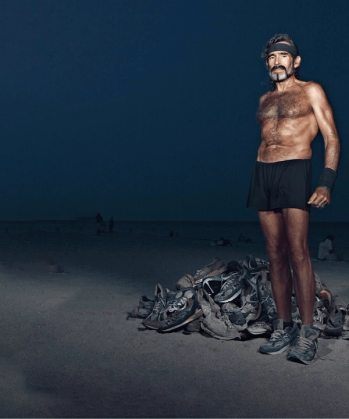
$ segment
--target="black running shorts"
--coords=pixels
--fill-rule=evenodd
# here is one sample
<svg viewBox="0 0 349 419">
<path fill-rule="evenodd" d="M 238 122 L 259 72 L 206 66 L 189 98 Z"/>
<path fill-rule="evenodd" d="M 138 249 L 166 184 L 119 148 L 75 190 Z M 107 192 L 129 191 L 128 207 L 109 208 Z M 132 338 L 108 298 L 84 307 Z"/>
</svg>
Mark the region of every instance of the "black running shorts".
<svg viewBox="0 0 349 419">
<path fill-rule="evenodd" d="M 310 211 L 310 207 L 307 203 L 311 195 L 311 182 L 312 168 L 310 159 L 295 159 L 269 163 L 261 162 L 257 161 L 253 171 L 247 203 L 247 207 L 256 208 L 263 211 L 274 210 L 279 210 L 283 208 L 298 208 Z"/>
</svg>

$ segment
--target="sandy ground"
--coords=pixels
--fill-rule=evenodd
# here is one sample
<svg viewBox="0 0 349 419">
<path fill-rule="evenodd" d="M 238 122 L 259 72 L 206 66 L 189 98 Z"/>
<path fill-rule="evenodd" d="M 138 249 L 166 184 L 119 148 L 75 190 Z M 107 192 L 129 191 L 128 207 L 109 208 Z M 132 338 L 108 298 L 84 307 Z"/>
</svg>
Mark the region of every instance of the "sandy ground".
<svg viewBox="0 0 349 419">
<path fill-rule="evenodd" d="M 258 353 L 258 348 L 265 339 L 259 338 L 248 341 L 221 341 L 198 334 L 185 335 L 180 331 L 164 334 L 144 329 L 139 319 L 127 319 L 127 314 L 138 302 L 141 295 L 152 296 L 156 282 L 174 290 L 174 284 L 185 273 L 194 273 L 218 256 L 226 262 L 242 259 L 250 252 L 257 257 L 266 258 L 264 247 L 256 244 L 236 244 L 232 247 L 211 247 L 207 241 L 128 234 L 90 235 L 33 232 L 24 234 L 2 234 L 0 238 L 1 262 L 0 271 L 1 301 L 0 310 L 2 329 L 0 337 L 0 417 L 284 417 L 349 417 L 348 341 L 338 339 L 320 340 L 319 358 L 311 367 L 286 361 L 285 355 L 265 356 Z M 314 261 L 314 268 L 333 292 L 349 302 L 349 263 L 323 263 Z"/>
</svg>

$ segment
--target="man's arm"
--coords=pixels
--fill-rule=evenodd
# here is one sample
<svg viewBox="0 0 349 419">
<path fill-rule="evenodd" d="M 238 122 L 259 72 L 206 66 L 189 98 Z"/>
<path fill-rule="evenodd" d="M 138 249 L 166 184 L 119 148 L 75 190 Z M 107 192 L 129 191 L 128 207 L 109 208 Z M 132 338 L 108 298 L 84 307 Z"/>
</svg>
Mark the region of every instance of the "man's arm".
<svg viewBox="0 0 349 419">
<path fill-rule="evenodd" d="M 321 86 L 316 83 L 312 83 L 308 91 L 311 105 L 320 130 L 324 139 L 325 153 L 325 168 L 331 169 L 335 172 L 337 171 L 339 163 L 340 151 L 340 144 L 331 106 L 328 101 L 325 93 Z M 307 203 L 316 206 L 323 206 L 330 203 L 331 197 L 331 191 L 323 187 L 318 186 Z"/>
</svg>

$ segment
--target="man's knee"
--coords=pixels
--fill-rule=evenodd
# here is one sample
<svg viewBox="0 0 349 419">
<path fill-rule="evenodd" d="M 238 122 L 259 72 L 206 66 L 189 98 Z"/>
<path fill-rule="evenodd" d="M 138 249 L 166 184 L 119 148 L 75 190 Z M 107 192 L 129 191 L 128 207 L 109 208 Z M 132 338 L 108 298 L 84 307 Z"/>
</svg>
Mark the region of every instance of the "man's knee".
<svg viewBox="0 0 349 419">
<path fill-rule="evenodd" d="M 300 244 L 297 246 L 292 246 L 290 249 L 289 255 L 292 263 L 295 264 L 300 264 L 308 262 L 310 258 L 308 246 L 304 244 Z"/>
</svg>

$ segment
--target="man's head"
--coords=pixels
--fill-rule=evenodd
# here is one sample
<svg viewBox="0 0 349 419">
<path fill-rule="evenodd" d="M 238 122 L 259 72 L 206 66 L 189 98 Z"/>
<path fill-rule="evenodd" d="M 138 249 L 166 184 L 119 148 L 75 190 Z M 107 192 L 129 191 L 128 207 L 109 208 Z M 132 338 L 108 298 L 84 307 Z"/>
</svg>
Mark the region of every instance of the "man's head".
<svg viewBox="0 0 349 419">
<path fill-rule="evenodd" d="M 266 64 L 272 84 L 285 80 L 293 75 L 298 79 L 298 71 L 301 60 L 296 44 L 290 36 L 286 34 L 278 34 L 271 38 L 264 48 L 261 56 L 266 60 Z"/>
</svg>

